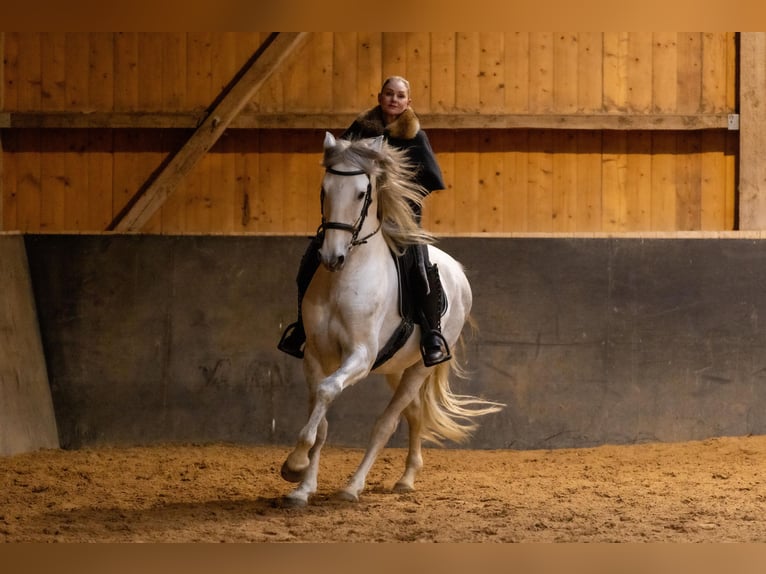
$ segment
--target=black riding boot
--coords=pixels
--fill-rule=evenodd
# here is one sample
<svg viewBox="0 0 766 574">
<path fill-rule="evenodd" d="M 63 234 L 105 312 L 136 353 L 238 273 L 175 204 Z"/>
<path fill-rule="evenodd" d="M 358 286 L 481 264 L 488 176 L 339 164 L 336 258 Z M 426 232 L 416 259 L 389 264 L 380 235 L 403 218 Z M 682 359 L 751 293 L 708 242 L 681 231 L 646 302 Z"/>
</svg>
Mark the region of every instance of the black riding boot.
<svg viewBox="0 0 766 574">
<path fill-rule="evenodd" d="M 444 296 L 437 266 L 427 263 L 425 267 L 428 284 L 422 295 L 421 310 L 422 314 L 421 329 L 421 351 L 425 365 L 429 367 L 451 359 L 450 351 L 447 343 L 441 332 L 441 316 L 444 304 Z"/>
<path fill-rule="evenodd" d="M 306 338 L 302 318 L 302 300 L 319 265 L 319 258 L 318 251 L 321 246 L 323 239 L 320 233 L 312 239 L 301 260 L 296 279 L 298 290 L 298 314 L 297 321 L 287 326 L 278 344 L 278 349 L 294 357 L 303 358 L 304 354 L 303 348 Z"/>
</svg>

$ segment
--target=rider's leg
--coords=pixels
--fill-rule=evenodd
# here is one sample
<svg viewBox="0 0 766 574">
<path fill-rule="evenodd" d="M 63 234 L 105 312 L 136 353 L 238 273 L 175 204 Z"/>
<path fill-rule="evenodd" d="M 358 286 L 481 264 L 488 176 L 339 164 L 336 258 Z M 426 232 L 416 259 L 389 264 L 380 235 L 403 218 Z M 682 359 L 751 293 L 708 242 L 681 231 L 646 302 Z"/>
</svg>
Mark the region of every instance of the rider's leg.
<svg viewBox="0 0 766 574">
<path fill-rule="evenodd" d="M 437 266 L 430 263 L 426 244 L 417 245 L 418 255 L 422 258 L 426 274 L 427 283 L 421 278 L 416 283 L 421 286 L 419 295 L 421 323 L 421 351 L 425 366 L 432 366 L 451 359 L 449 347 L 441 332 L 441 315 L 443 310 L 444 294 Z"/>
<path fill-rule="evenodd" d="M 314 275 L 319 265 L 318 251 L 322 243 L 322 237 L 319 233 L 310 242 L 301 260 L 296 279 L 298 290 L 298 312 L 297 321 L 287 326 L 278 344 L 278 349 L 298 358 L 302 358 L 304 353 L 303 348 L 306 338 L 302 318 L 301 306 L 303 298 Z"/>
</svg>

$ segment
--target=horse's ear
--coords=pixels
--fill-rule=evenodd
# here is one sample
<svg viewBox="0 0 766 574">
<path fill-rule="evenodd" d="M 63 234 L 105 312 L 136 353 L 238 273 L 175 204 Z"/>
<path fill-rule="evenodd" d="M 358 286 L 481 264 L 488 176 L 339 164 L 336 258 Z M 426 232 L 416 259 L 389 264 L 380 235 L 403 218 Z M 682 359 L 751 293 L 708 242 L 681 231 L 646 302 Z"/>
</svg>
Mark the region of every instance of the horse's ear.
<svg viewBox="0 0 766 574">
<path fill-rule="evenodd" d="M 328 131 L 326 131 L 324 141 L 324 148 L 327 149 L 335 146 L 336 144 L 336 140 L 334 136 Z"/>
</svg>

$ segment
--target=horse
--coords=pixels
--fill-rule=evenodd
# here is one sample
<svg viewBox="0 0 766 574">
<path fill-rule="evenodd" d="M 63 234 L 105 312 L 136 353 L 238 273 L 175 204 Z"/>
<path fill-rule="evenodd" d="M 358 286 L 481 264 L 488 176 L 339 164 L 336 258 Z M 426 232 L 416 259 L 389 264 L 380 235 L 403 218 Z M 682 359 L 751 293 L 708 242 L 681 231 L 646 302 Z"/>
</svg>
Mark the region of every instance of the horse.
<svg viewBox="0 0 766 574">
<path fill-rule="evenodd" d="M 406 153 L 388 144 L 382 137 L 347 141 L 325 132 L 321 199 L 323 240 L 319 252 L 321 262 L 303 298 L 302 312 L 306 336 L 303 369 L 309 390 L 309 417 L 299 433 L 297 443 L 280 468 L 283 479 L 300 484 L 284 498 L 287 505 L 304 507 L 317 489 L 320 453 L 328 434 L 327 411 L 344 389 L 366 378 L 371 373 L 384 375 L 394 394 L 376 422 L 362 461 L 344 488 L 336 493 L 337 499 L 356 502 L 362 493 L 369 470 L 399 424 L 402 413 L 407 420 L 409 445 L 404 472 L 393 488 L 394 492 L 413 492 L 416 475 L 423 466 L 421 443 L 426 440 L 440 445 L 446 440 L 464 443 L 478 425 L 471 419 L 499 411 L 504 405 L 473 396 L 454 394 L 450 388 L 450 373 L 464 374 L 456 358 L 428 368 L 423 363 L 419 345 L 420 333 L 417 325 L 397 352 L 379 366 L 375 365 L 378 354 L 401 323 L 398 302 L 399 289 L 394 254 L 402 254 L 408 245 L 426 241 L 431 262 L 437 264 L 448 303 L 442 317 L 442 333 L 453 350 L 460 339 L 464 324 L 469 321 L 473 295 L 462 265 L 434 245 L 435 237 L 423 229 L 412 215 L 412 204 L 421 204 L 426 191 L 414 182 L 414 167 L 407 162 Z"/>
</svg>

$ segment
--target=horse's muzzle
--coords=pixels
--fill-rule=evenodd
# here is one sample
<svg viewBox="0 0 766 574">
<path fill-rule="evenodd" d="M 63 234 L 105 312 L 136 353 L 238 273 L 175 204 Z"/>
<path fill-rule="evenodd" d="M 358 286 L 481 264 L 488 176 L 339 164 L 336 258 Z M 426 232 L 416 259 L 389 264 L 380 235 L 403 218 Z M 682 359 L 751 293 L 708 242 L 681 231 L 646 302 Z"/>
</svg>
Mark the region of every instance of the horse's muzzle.
<svg viewBox="0 0 766 574">
<path fill-rule="evenodd" d="M 346 258 L 345 259 L 345 255 L 334 255 L 327 257 L 320 252 L 320 259 L 323 265 L 328 271 L 333 272 L 340 271 L 344 267 Z"/>
</svg>

